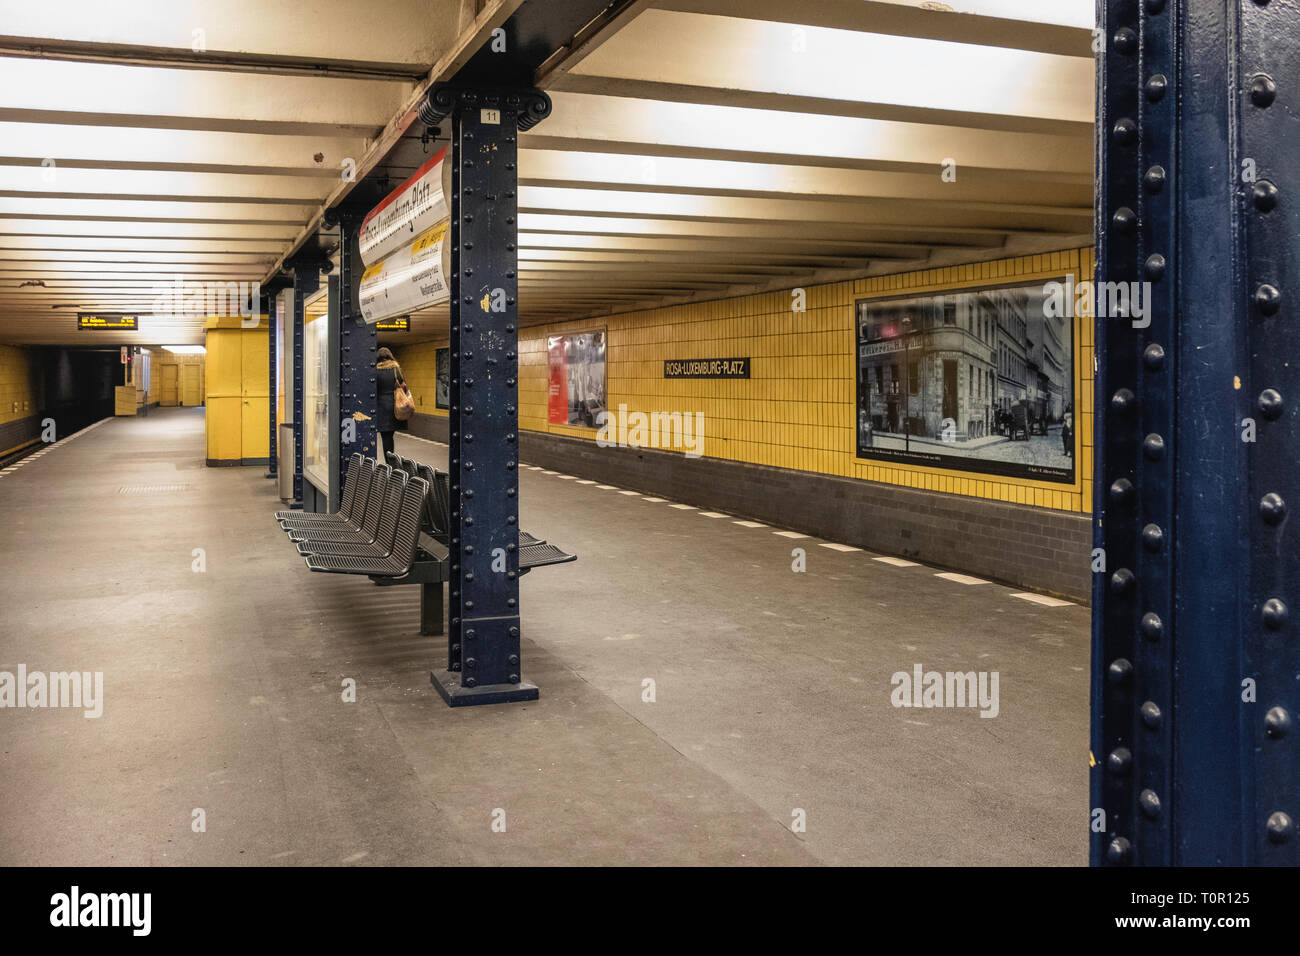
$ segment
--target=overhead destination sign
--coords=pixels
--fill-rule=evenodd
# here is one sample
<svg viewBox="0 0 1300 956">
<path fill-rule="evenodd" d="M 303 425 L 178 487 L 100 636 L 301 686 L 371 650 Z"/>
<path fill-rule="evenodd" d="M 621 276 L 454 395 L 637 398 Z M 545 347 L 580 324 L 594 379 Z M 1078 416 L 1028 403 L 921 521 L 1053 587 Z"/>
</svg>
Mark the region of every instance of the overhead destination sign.
<svg viewBox="0 0 1300 956">
<path fill-rule="evenodd" d="M 409 331 L 409 316 L 400 316 L 393 318 L 377 322 L 375 326 L 376 331 Z"/>
<path fill-rule="evenodd" d="M 138 331 L 138 316 L 115 313 L 77 313 L 78 330 L 103 330 Z"/>
<path fill-rule="evenodd" d="M 449 178 L 450 164 L 444 161 L 447 157 L 447 149 L 443 148 L 402 184 L 395 189 L 366 216 L 362 223 L 359 236 L 360 254 L 365 266 L 372 266 L 401 247 L 408 245 L 419 235 L 449 218 L 448 194 L 449 182 L 444 182 L 444 176 Z"/>
<path fill-rule="evenodd" d="M 450 244 L 447 240 L 448 222 L 444 221 L 416 237 L 413 243 L 405 246 L 366 269 L 362 276 L 359 291 L 360 308 L 365 322 L 372 323 L 394 316 L 407 314 L 421 308 L 447 301 L 450 297 L 447 277 L 450 267 Z"/>
<path fill-rule="evenodd" d="M 664 361 L 664 378 L 733 378 L 746 379 L 750 378 L 750 358 L 716 358 L 669 360 Z"/>
</svg>

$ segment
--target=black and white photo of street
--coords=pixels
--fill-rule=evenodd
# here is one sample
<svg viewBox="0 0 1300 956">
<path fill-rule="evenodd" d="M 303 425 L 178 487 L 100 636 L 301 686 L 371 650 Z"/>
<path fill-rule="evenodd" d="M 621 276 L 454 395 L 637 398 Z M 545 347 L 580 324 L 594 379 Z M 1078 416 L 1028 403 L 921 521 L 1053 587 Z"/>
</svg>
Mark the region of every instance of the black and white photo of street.
<svg viewBox="0 0 1300 956">
<path fill-rule="evenodd" d="M 949 467 L 1073 482 L 1075 439 L 1071 319 L 1044 310 L 1042 284 L 890 300 L 860 300 L 857 305 L 858 376 L 858 455 L 863 458 L 927 460 Z"/>
</svg>

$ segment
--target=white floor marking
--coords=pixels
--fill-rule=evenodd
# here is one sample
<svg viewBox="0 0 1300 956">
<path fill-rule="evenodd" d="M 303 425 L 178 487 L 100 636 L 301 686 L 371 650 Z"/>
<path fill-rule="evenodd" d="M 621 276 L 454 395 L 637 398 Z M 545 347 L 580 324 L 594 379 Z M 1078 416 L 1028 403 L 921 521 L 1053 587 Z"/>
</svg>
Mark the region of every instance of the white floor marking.
<svg viewBox="0 0 1300 956">
<path fill-rule="evenodd" d="M 696 510 L 694 506 L 691 506 L 683 504 L 671 504 L 670 507 L 674 509 L 681 510 Z"/>
<path fill-rule="evenodd" d="M 723 518 L 728 517 L 725 513 L 711 512 L 706 512 L 702 511 L 698 513 L 702 516 L 709 518 Z"/>
<path fill-rule="evenodd" d="M 836 543 L 821 543 L 819 546 L 841 552 L 857 552 L 863 549 Z"/>
<path fill-rule="evenodd" d="M 1075 606 L 1073 602 L 1055 598 L 1044 595 L 1026 592 L 1011 594 L 1012 597 L 1049 607 Z"/>
<path fill-rule="evenodd" d="M 776 531 L 775 534 L 783 537 L 795 539 L 803 539 L 811 536 L 802 533 L 791 531 Z"/>
<path fill-rule="evenodd" d="M 592 480 L 582 480 L 580 479 L 577 484 L 588 485 L 596 484 L 596 482 Z"/>
<path fill-rule="evenodd" d="M 569 475 L 559 475 L 564 480 L 578 480 L 577 476 Z"/>
<path fill-rule="evenodd" d="M 873 560 L 888 564 L 897 567 L 912 567 L 919 566 L 919 563 L 895 557 L 884 556 L 874 558 Z"/>
<path fill-rule="evenodd" d="M 619 490 L 619 494 L 627 496 L 632 496 L 639 495 L 639 492 L 628 490 Z"/>
<path fill-rule="evenodd" d="M 965 585 L 973 585 L 990 583 L 988 581 L 971 576 L 952 572 L 943 572 L 933 575 L 937 577 Z"/>
<path fill-rule="evenodd" d="M 542 473 L 546 475 L 555 476 L 559 474 L 559 473 L 555 471 L 547 470 L 543 469 Z"/>
<path fill-rule="evenodd" d="M 758 522 L 743 520 L 737 520 L 732 523 L 747 528 L 765 528 L 767 526 Z"/>
<path fill-rule="evenodd" d="M 617 486 L 609 485 L 598 485 L 597 488 L 604 490 L 618 490 Z"/>
<path fill-rule="evenodd" d="M 643 500 L 654 503 L 661 503 L 665 501 L 665 499 L 656 497 L 644 497 Z"/>
</svg>

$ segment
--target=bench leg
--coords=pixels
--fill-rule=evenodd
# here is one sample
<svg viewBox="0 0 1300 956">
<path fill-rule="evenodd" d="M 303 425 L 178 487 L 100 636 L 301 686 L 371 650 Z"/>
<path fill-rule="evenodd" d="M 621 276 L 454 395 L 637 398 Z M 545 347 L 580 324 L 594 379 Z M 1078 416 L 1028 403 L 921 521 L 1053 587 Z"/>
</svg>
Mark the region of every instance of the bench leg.
<svg viewBox="0 0 1300 956">
<path fill-rule="evenodd" d="M 444 634 L 444 609 L 443 586 L 442 582 L 426 583 L 421 584 L 421 635 L 432 636 L 439 636 Z"/>
</svg>

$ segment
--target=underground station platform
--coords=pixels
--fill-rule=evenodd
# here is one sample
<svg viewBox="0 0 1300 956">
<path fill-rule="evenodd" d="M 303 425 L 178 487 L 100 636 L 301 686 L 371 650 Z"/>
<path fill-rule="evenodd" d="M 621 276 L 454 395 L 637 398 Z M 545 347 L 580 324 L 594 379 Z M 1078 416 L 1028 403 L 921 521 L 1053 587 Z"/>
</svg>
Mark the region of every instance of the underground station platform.
<svg viewBox="0 0 1300 956">
<path fill-rule="evenodd" d="M 1000 889 L 1068 900 L 1104 927 L 1243 929 L 1279 918 L 1263 874 L 1300 863 L 1300 642 L 1297 638 L 1300 367 L 1290 326 L 1300 294 L 1300 0 L 565 0 L 381 0 L 373 4 L 141 3 L 115 17 L 86 0 L 7 8 L 0 57 L 0 866 L 33 874 L 50 928 L 143 927 L 142 898 L 165 920 L 196 912 L 164 894 L 277 869 L 390 868 L 372 885 L 339 875 L 323 899 L 398 885 L 395 867 L 891 867 L 905 873 L 947 868 L 934 887 L 974 906 Z M 926 883 L 902 875 L 893 902 L 920 914 Z M 1170 897 L 1152 873 L 1209 866 Z M 154 889 L 115 904 L 115 872 Z M 999 867 L 969 888 L 964 867 Z"/>
</svg>

